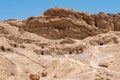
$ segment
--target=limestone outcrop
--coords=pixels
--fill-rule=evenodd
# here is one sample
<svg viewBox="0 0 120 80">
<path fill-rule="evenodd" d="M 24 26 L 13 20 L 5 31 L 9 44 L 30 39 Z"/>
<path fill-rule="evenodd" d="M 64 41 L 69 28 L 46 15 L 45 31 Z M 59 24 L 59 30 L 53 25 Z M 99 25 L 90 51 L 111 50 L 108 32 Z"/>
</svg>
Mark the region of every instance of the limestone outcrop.
<svg viewBox="0 0 120 80">
<path fill-rule="evenodd" d="M 101 12 L 98 14 L 92 14 L 80 12 L 69 9 L 55 8 L 51 8 L 44 12 L 43 15 L 35 17 L 30 17 L 22 22 L 24 26 L 22 27 L 26 30 L 30 32 L 35 33 L 41 36 L 51 39 L 59 39 L 68 38 L 83 39 L 89 36 L 93 36 L 101 33 L 105 33 L 109 31 L 119 31 L 119 14 L 106 14 L 102 12 Z M 20 26 L 18 23 L 15 25 Z M 20 25 L 20 22 L 19 23 Z"/>
</svg>

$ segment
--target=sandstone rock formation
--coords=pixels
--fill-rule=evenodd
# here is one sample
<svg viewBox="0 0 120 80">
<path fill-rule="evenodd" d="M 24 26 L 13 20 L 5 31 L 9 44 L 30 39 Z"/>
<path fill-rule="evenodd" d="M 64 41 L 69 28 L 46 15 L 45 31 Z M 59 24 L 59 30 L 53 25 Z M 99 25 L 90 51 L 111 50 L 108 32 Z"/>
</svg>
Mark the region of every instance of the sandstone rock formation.
<svg viewBox="0 0 120 80">
<path fill-rule="evenodd" d="M 18 20 L 12 19 L 0 22 L 0 80 L 120 80 L 120 58 L 119 60 L 120 54 L 120 29 L 120 25 L 119 20 L 120 14 L 106 14 L 102 12 L 98 14 L 91 14 L 74 11 L 75 10 L 56 8 L 51 8 L 44 12 L 43 15 L 35 17 L 29 17 L 28 19 L 24 20 Z"/>
<path fill-rule="evenodd" d="M 14 22 L 9 21 L 10 24 L 15 25 L 19 27 L 21 27 L 21 26 L 26 30 L 30 32 L 32 32 L 40 35 L 41 36 L 52 39 L 57 39 L 68 38 L 83 39 L 89 36 L 92 36 L 97 34 L 104 33 L 110 31 L 119 31 L 119 14 L 106 14 L 102 12 L 101 12 L 98 14 L 91 14 L 79 12 L 73 10 L 67 9 L 55 8 L 51 8 L 44 12 L 45 13 L 41 16 L 35 17 L 30 17 L 27 19 L 23 21 L 12 21 Z"/>
</svg>

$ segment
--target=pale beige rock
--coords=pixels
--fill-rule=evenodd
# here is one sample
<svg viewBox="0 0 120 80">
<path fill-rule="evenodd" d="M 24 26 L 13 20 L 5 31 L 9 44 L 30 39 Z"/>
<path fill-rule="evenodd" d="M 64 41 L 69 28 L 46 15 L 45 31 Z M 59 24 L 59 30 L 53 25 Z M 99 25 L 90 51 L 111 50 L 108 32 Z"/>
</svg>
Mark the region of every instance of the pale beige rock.
<svg viewBox="0 0 120 80">
<path fill-rule="evenodd" d="M 0 22 L 0 80 L 120 80 L 120 42 L 119 19 L 119 14 L 107 14 L 103 13 L 95 14 L 83 13 L 68 9 L 53 8 L 44 12 L 44 14 L 40 16 L 35 17 L 31 17 L 25 20 L 21 21 L 12 19 Z"/>
</svg>

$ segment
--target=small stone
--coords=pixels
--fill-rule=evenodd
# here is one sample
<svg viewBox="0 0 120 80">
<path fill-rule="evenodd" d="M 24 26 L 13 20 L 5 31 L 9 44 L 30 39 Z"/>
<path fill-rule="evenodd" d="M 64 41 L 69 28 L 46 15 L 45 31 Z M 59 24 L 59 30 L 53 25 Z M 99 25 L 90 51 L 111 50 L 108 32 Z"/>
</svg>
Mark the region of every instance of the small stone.
<svg viewBox="0 0 120 80">
<path fill-rule="evenodd" d="M 44 71 L 44 72 L 41 73 L 42 77 L 46 77 L 48 74 L 48 73 Z"/>
<path fill-rule="evenodd" d="M 36 74 L 32 74 L 29 76 L 30 80 L 40 80 L 40 76 Z"/>
</svg>

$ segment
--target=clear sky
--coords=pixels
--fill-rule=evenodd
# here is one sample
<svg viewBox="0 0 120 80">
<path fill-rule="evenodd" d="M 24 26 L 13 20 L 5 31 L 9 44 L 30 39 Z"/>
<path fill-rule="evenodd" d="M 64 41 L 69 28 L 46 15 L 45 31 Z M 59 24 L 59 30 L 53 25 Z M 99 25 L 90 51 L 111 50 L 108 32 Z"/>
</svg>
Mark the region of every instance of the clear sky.
<svg viewBox="0 0 120 80">
<path fill-rule="evenodd" d="M 120 0 L 0 0 L 0 20 L 13 19 L 24 19 L 30 16 L 37 16 L 43 13 L 46 9 L 56 7 L 65 8 L 69 8 L 80 11 L 84 12 L 95 13 L 102 12 L 100 11 L 107 13 L 116 13 L 120 12 Z"/>
</svg>

